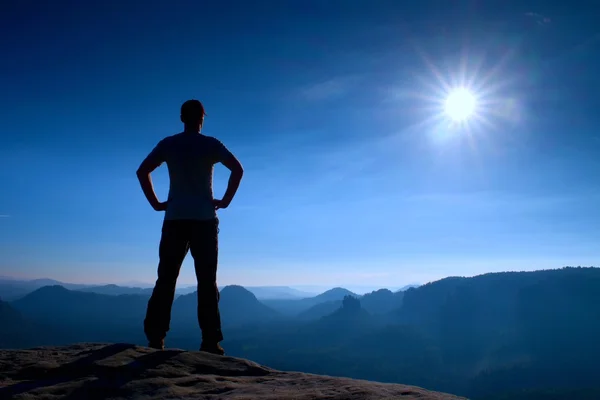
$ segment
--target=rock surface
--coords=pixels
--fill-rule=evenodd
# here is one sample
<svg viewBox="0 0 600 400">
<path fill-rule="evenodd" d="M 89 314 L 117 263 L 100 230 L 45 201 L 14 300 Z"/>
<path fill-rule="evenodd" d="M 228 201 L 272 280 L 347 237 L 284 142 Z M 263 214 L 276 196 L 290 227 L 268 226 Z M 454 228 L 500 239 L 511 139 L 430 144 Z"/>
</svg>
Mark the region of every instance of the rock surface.
<svg viewBox="0 0 600 400">
<path fill-rule="evenodd" d="M 388 384 L 294 372 L 284 372 L 267 368 L 247 360 L 198 352 L 169 349 L 160 351 L 128 344 L 96 344 L 85 343 L 62 347 L 42 347 L 24 350 L 0 350 L 0 399 L 187 399 L 293 399 L 297 400 L 320 399 L 459 399 L 459 397 L 415 387 L 396 384 Z"/>
</svg>

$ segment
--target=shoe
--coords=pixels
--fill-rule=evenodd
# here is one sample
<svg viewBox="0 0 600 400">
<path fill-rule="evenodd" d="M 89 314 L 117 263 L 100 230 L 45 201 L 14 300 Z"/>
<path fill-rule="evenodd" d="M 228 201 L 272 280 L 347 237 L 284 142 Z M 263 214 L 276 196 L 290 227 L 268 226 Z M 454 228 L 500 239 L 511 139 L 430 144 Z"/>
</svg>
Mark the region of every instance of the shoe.
<svg viewBox="0 0 600 400">
<path fill-rule="evenodd" d="M 219 343 L 209 344 L 202 343 L 201 348 L 200 346 L 200 351 L 218 355 L 224 355 L 225 353 L 224 349 L 223 348 Z"/>
<path fill-rule="evenodd" d="M 164 339 L 159 339 L 161 340 L 150 340 L 148 346 L 148 347 L 159 350 L 164 350 Z"/>
</svg>

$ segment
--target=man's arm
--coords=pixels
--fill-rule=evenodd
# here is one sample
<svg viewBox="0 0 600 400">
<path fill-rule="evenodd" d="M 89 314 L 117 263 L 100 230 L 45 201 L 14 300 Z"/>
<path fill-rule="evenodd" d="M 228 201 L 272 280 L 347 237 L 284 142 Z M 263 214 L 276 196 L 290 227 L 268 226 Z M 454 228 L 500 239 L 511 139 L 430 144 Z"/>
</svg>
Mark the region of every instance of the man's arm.
<svg viewBox="0 0 600 400">
<path fill-rule="evenodd" d="M 244 171 L 242 166 L 239 160 L 227 149 L 223 145 L 219 143 L 221 148 L 220 151 L 221 156 L 219 161 L 227 168 L 231 171 L 226 191 L 222 199 L 214 201 L 215 209 L 227 208 L 233 199 L 239 187 Z"/>
<path fill-rule="evenodd" d="M 142 189 L 146 198 L 154 210 L 158 211 L 162 211 L 166 210 L 166 202 L 160 202 L 157 197 L 154 189 L 151 177 L 151 173 L 164 162 L 163 143 L 159 142 L 149 155 L 142 161 L 136 173 Z"/>
</svg>

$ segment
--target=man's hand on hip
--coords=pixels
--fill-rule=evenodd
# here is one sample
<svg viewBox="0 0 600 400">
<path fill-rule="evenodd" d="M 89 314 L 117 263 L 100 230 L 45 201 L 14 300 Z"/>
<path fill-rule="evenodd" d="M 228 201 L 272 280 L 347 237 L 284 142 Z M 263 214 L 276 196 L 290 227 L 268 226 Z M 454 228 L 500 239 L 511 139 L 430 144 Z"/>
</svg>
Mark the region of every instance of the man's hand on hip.
<svg viewBox="0 0 600 400">
<path fill-rule="evenodd" d="M 155 211 L 166 211 L 168 203 L 167 201 L 163 202 L 160 202 L 154 206 L 153 207 Z"/>
<path fill-rule="evenodd" d="M 222 209 L 224 209 L 228 207 L 230 203 L 230 201 L 215 199 L 213 200 L 213 204 L 215 208 L 215 210 Z"/>
</svg>

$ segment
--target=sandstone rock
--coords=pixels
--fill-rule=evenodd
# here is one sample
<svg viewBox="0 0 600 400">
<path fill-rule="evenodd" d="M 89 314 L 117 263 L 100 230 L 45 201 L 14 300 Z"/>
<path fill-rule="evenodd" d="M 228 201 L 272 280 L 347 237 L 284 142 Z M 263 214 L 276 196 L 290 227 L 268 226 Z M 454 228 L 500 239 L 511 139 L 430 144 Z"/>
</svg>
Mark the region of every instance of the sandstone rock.
<svg viewBox="0 0 600 400">
<path fill-rule="evenodd" d="M 317 375 L 297 372 L 284 372 L 268 368 L 244 359 L 173 349 L 160 351 L 128 344 L 83 343 L 61 347 L 43 347 L 24 350 L 0 350 L 0 399 L 7 399 L 157 399 L 271 399 L 276 400 L 341 399 L 459 399 L 459 397 L 415 387 Z"/>
</svg>

